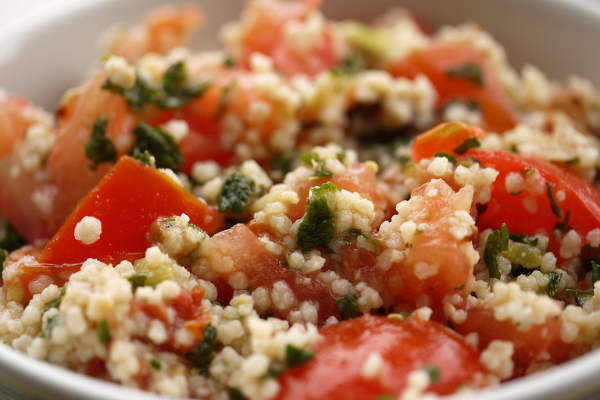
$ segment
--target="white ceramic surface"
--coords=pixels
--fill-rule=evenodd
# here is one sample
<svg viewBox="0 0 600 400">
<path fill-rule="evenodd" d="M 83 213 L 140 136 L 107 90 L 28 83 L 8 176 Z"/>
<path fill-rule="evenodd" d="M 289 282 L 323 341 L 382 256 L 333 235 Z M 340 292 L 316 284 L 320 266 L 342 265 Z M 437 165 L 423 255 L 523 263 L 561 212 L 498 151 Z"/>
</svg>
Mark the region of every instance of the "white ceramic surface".
<svg viewBox="0 0 600 400">
<path fill-rule="evenodd" d="M 368 19 L 393 5 L 406 5 L 435 26 L 444 23 L 458 23 L 471 20 L 478 21 L 506 46 L 511 64 L 519 66 L 527 62 L 538 66 L 553 78 L 564 80 L 573 73 L 590 78 L 600 87 L 600 2 L 589 0 L 388 0 L 367 1 L 359 0 L 329 0 L 325 5 L 326 14 L 335 18 L 353 18 Z M 0 32 L 0 86 L 12 92 L 24 94 L 50 110 L 57 102 L 64 90 L 80 81 L 100 57 L 96 44 L 102 29 L 115 24 L 136 21 L 148 10 L 165 0 L 83 0 L 62 8 L 42 8 Z M 0 399 L 66 400 L 99 399 L 126 400 L 133 399 L 148 400 L 158 397 L 85 377 L 26 357 L 0 344 Z M 600 399 L 600 352 L 594 352 L 552 370 L 506 384 L 497 389 L 457 397 L 461 399 L 495 400 L 531 400 Z M 226 21 L 237 17 L 243 0 L 200 0 L 208 14 L 207 25 L 196 38 L 194 48 L 216 47 L 216 28 Z M 173 0 L 180 4 L 186 0 Z"/>
</svg>

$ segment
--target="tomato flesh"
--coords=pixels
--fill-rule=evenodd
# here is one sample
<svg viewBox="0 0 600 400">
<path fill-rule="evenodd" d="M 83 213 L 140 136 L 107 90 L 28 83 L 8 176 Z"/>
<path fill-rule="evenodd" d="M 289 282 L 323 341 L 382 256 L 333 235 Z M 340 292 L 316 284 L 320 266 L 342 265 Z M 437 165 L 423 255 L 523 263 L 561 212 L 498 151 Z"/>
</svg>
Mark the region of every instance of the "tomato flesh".
<svg viewBox="0 0 600 400">
<path fill-rule="evenodd" d="M 40 257 L 40 262 L 53 264 L 80 263 L 90 258 L 95 258 L 104 262 L 110 263 L 141 258 L 150 244 L 150 225 L 159 218 L 166 218 L 185 213 L 190 217 L 190 222 L 205 230 L 210 234 L 218 230 L 223 222 L 216 210 L 194 196 L 166 175 L 128 156 L 124 156 L 93 190 L 83 199 L 62 227 L 46 246 Z M 91 216 L 100 220 L 102 227 L 100 238 L 92 244 L 85 244 L 75 238 L 74 232 L 76 225 L 86 216 Z"/>
<path fill-rule="evenodd" d="M 399 396 L 406 388 L 408 375 L 412 372 L 425 366 L 434 366 L 439 368 L 440 376 L 439 381 L 433 383 L 427 390 L 441 395 L 453 393 L 463 384 L 476 385 L 476 375 L 486 373 L 485 368 L 478 362 L 479 352 L 448 328 L 434 322 L 411 319 L 403 320 L 367 315 L 325 327 L 319 331 L 324 337 L 314 345 L 316 356 L 308 362 L 286 372 L 280 376 L 281 390 L 277 399 L 281 400 L 288 399 L 302 400 L 330 398 L 342 398 L 347 400 L 376 399 L 383 395 Z M 384 361 L 379 374 L 369 380 L 362 373 L 363 365 L 368 356 L 373 353 L 379 353 Z"/>
</svg>

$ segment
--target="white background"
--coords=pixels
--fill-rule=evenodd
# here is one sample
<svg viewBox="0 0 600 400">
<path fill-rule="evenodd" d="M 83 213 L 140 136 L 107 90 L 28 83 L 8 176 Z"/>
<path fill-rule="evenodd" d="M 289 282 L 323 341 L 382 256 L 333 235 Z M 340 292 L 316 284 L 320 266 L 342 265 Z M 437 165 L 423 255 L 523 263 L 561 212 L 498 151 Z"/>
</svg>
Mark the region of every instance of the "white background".
<svg viewBox="0 0 600 400">
<path fill-rule="evenodd" d="M 0 0 L 0 30 L 1 30 L 9 26 L 22 19 L 32 12 L 42 12 L 53 8 L 60 7 L 66 4 L 85 2 L 87 0 Z"/>
</svg>

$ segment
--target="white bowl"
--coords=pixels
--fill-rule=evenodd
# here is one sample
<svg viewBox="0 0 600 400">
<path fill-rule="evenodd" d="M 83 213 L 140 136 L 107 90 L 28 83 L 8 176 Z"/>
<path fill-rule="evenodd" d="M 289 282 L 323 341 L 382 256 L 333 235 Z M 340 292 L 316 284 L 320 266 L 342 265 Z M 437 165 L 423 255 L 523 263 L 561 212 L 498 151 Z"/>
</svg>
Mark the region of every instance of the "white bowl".
<svg viewBox="0 0 600 400">
<path fill-rule="evenodd" d="M 329 0 L 324 6 L 326 15 L 335 18 L 358 18 L 366 20 L 393 6 L 407 6 L 435 26 L 447 23 L 454 24 L 472 20 L 479 22 L 505 46 L 512 64 L 516 66 L 528 63 L 538 66 L 552 78 L 563 80 L 572 74 L 587 77 L 600 87 L 600 3 L 595 0 L 383 0 L 373 1 Z M 50 13 L 32 15 L 0 33 L 0 86 L 11 92 L 23 94 L 49 110 L 55 106 L 64 90 L 78 83 L 99 59 L 97 44 L 100 33 L 108 26 L 136 21 L 150 9 L 166 1 L 162 0 L 88 0 Z M 79 400 L 84 399 L 147 400 L 159 397 L 93 379 L 27 357 L 0 344 L 0 398 L 11 399 Z M 548 371 L 504 384 L 498 388 L 456 397 L 482 400 L 569 399 L 600 399 L 600 352 L 596 351 Z M 197 48 L 217 47 L 216 30 L 221 24 L 238 16 L 243 4 L 241 0 L 213 1 L 199 1 L 208 13 L 207 23 L 194 42 Z M 182 3 L 186 0 L 172 0 L 171 3 Z"/>
</svg>

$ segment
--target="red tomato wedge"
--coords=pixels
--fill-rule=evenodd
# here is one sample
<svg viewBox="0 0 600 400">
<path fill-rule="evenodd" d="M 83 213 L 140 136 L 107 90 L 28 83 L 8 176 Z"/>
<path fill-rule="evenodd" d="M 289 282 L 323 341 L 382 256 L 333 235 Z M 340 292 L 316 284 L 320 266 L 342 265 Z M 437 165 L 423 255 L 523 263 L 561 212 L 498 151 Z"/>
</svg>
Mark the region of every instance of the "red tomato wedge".
<svg viewBox="0 0 600 400">
<path fill-rule="evenodd" d="M 466 124 L 467 123 L 457 121 L 442 124 L 431 129 L 415 138 L 411 151 L 413 160 L 418 161 L 424 158 L 432 158 L 438 152 L 444 152 L 454 154 L 454 150 L 465 142 L 466 139 L 474 138 L 478 139 L 484 136 L 486 132 L 480 128 Z"/>
<path fill-rule="evenodd" d="M 474 49 L 463 44 L 453 43 L 435 43 L 423 50 L 415 52 L 386 68 L 393 75 L 399 77 L 405 77 L 413 79 L 420 74 L 427 76 L 439 93 L 438 107 L 443 107 L 453 100 L 468 101 L 476 101 L 483 115 L 485 129 L 501 133 L 515 126 L 518 121 L 518 117 L 515 109 L 497 79 L 491 67 L 483 55 Z M 475 78 L 481 78 L 481 83 L 476 83 L 477 79 L 468 79 L 468 73 L 454 73 L 450 71 L 458 71 L 471 65 L 471 70 L 475 72 Z M 479 72 L 481 77 L 476 77 Z"/>
<path fill-rule="evenodd" d="M 476 160 L 483 166 L 497 169 L 499 175 L 493 185 L 491 198 L 486 207 L 479 215 L 477 222 L 479 229 L 500 229 L 503 223 L 507 224 L 509 232 L 532 235 L 541 233 L 550 236 L 550 249 L 554 254 L 559 255 L 560 245 L 554 238 L 552 234 L 558 224 L 563 221 L 564 229 L 573 229 L 585 237 L 590 230 L 600 227 L 600 191 L 583 179 L 547 162 L 503 151 L 488 151 L 473 149 L 468 151 L 464 155 Z M 472 137 L 480 138 L 484 133 L 479 129 L 460 122 L 454 122 L 439 126 L 417 137 L 412 150 L 413 158 L 417 161 L 423 158 L 433 157 L 434 153 L 440 151 L 456 154 L 453 150 L 455 146 Z M 527 187 L 518 193 L 511 193 L 506 187 L 506 179 L 509 174 L 524 175 L 535 171 L 539 174 L 540 180 L 536 182 L 537 188 Z"/>
<path fill-rule="evenodd" d="M 550 250 L 558 256 L 560 245 L 553 237 L 552 233 L 557 223 L 564 222 L 569 214 L 565 229 L 572 228 L 585 237 L 590 230 L 600 227 L 600 191 L 579 177 L 569 173 L 556 166 L 543 161 L 523 157 L 509 152 L 470 150 L 467 155 L 481 162 L 482 166 L 495 168 L 500 174 L 494 184 L 491 200 L 487 204 L 487 209 L 479 215 L 477 224 L 480 229 L 500 229 L 504 222 L 511 233 L 523 233 L 531 235 L 542 233 L 550 236 Z M 534 168 L 542 178 L 543 191 L 534 197 L 524 191 L 520 193 L 510 193 L 505 186 L 506 177 L 510 173 L 522 174 L 526 168 Z"/>
<path fill-rule="evenodd" d="M 292 291 L 296 300 L 294 307 L 300 306 L 304 301 L 310 301 L 318 304 L 318 313 L 319 323 L 323 323 L 331 316 L 339 317 L 336 300 L 330 289 L 314 277 L 283 266 L 280 260 L 266 252 L 264 245 L 247 226 L 239 224 L 220 233 L 211 238 L 211 253 L 208 257 L 213 270 L 219 276 L 220 280 L 212 280 L 217 286 L 219 293 L 219 300 L 225 304 L 229 303 L 233 289 L 229 287 L 230 277 L 235 273 L 241 272 L 245 277 L 250 289 L 256 289 L 262 286 L 270 291 L 277 282 L 284 282 Z M 274 310 L 277 316 L 284 315 L 290 309 L 282 309 L 281 304 L 274 304 Z M 231 268 L 222 268 L 230 261 Z"/>
<path fill-rule="evenodd" d="M 324 337 L 314 345 L 316 356 L 309 361 L 282 374 L 279 379 L 281 390 L 277 399 L 282 400 L 336 399 L 355 400 L 379 399 L 383 395 L 399 396 L 407 387 L 407 380 L 410 373 L 426 366 L 439 372 L 439 379 L 428 387 L 427 391 L 442 395 L 455 392 L 461 385 L 466 384 L 472 387 L 478 387 L 477 379 L 488 371 L 479 363 L 479 352 L 451 330 L 435 322 L 412 319 L 403 320 L 367 315 L 325 327 L 320 332 Z M 380 370 L 372 377 L 366 377 L 363 371 L 365 362 L 370 355 L 375 353 L 380 355 L 383 361 Z"/>
<path fill-rule="evenodd" d="M 57 233 L 45 247 L 40 257 L 40 262 L 55 264 L 80 263 L 89 258 L 95 258 L 104 262 L 116 262 L 141 258 L 150 244 L 149 235 L 151 224 L 159 218 L 187 214 L 191 222 L 211 234 L 217 232 L 223 222 L 216 210 L 194 196 L 163 173 L 128 156 L 123 156 L 116 165 L 80 203 Z M 86 216 L 96 217 L 102 223 L 102 232 L 99 239 L 94 243 L 87 245 L 75 239 L 74 231 L 76 226 Z"/>
</svg>

